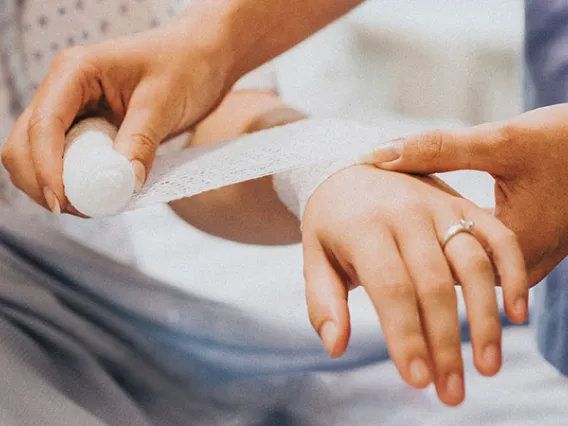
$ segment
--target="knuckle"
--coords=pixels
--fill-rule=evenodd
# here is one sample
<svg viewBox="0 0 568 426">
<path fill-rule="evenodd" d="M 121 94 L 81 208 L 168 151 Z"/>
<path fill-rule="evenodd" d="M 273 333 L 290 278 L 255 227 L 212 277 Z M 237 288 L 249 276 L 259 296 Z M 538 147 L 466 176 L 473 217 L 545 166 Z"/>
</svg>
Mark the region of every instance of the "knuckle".
<svg viewBox="0 0 568 426">
<path fill-rule="evenodd" d="M 425 339 L 422 333 L 414 330 L 399 330 L 395 338 L 388 339 L 389 349 L 395 362 L 399 362 L 406 363 L 407 360 L 411 360 L 417 357 L 424 358 L 428 358 L 429 356 L 428 350 Z"/>
<path fill-rule="evenodd" d="M 395 299 L 400 300 L 409 299 L 414 297 L 414 289 L 409 283 L 404 280 L 400 279 L 385 279 L 382 284 L 381 289 L 383 296 L 391 299 Z"/>
<path fill-rule="evenodd" d="M 461 369 L 462 362 L 459 344 L 453 340 L 455 339 L 445 338 L 440 340 L 438 348 L 434 352 L 434 360 L 436 364 L 436 370 L 439 371 L 453 372 Z"/>
<path fill-rule="evenodd" d="M 438 305 L 444 305 L 448 303 L 452 303 L 455 297 L 454 283 L 445 279 L 430 279 L 426 280 L 421 280 L 416 283 L 420 299 L 427 302 L 435 303 Z"/>
<path fill-rule="evenodd" d="M 455 197 L 455 201 L 457 202 L 457 208 L 455 212 L 453 213 L 460 214 L 463 212 L 469 212 L 475 209 L 475 210 L 479 210 L 479 206 L 478 206 L 472 201 L 466 198 L 461 198 Z"/>
<path fill-rule="evenodd" d="M 82 67 L 86 63 L 88 62 L 89 56 L 89 48 L 82 46 L 77 46 L 71 48 L 60 51 L 55 57 L 52 64 L 52 68 L 73 68 L 73 69 Z"/>
<path fill-rule="evenodd" d="M 51 77 L 56 76 L 62 76 L 69 81 L 78 82 L 82 86 L 87 87 L 94 82 L 100 80 L 101 73 L 95 64 L 94 58 L 90 48 L 85 46 L 77 46 L 63 51 L 58 54 L 52 63 L 50 70 Z"/>
<path fill-rule="evenodd" d="M 157 136 L 150 131 L 146 130 L 147 131 L 133 133 L 131 136 L 131 140 L 133 144 L 135 152 L 137 153 L 137 156 L 145 160 L 153 158 L 154 154 L 158 147 L 160 142 Z"/>
<path fill-rule="evenodd" d="M 521 125 L 512 121 L 508 121 L 500 125 L 495 132 L 492 132 L 486 145 L 494 152 L 499 152 L 498 156 L 503 166 L 507 166 L 508 168 L 517 167 L 516 164 L 520 159 L 519 152 L 526 151 L 518 146 L 524 141 L 535 142 L 537 141 L 531 141 L 532 137 L 528 137 L 527 131 L 523 129 Z M 516 161 L 512 162 L 509 160 L 514 157 Z"/>
<path fill-rule="evenodd" d="M 514 122 L 508 121 L 498 127 L 497 131 L 492 134 L 493 138 L 492 143 L 493 145 L 502 147 L 505 146 L 509 146 L 515 143 L 516 140 L 518 140 L 518 136 L 520 133 L 520 129 Z"/>
<path fill-rule="evenodd" d="M 380 235 L 389 231 L 381 224 L 366 217 L 360 217 L 358 222 L 352 221 L 338 224 L 341 230 L 346 230 L 337 235 L 338 239 L 342 242 L 342 246 L 346 248 L 349 254 L 348 258 L 352 261 L 357 269 L 369 269 L 369 266 L 364 264 L 370 259 L 375 259 L 385 248 L 385 238 Z M 369 229 L 380 230 L 377 232 L 369 233 Z M 358 223 L 355 228 L 352 223 Z"/>
<path fill-rule="evenodd" d="M 36 138 L 35 135 L 41 135 L 45 131 L 49 130 L 51 126 L 55 124 L 52 119 L 50 119 L 48 115 L 43 113 L 39 110 L 35 110 L 32 114 L 28 123 L 27 131 L 29 140 L 32 146 L 37 142 L 41 142 L 40 138 Z M 61 121 L 58 117 L 56 120 Z"/>
<path fill-rule="evenodd" d="M 477 332 L 478 336 L 482 337 L 483 340 L 488 341 L 493 341 L 499 338 L 501 331 L 501 323 L 498 317 L 495 313 L 487 313 L 479 325 Z M 476 330 L 472 330 L 473 333 Z"/>
<path fill-rule="evenodd" d="M 309 305 L 308 306 L 308 315 L 309 321 L 312 327 L 315 331 L 319 330 L 323 324 L 324 318 L 320 315 L 318 315 L 317 311 L 314 309 Z"/>
<path fill-rule="evenodd" d="M 443 151 L 446 139 L 450 136 L 446 133 L 440 130 L 436 130 L 428 132 L 422 134 L 419 143 L 416 144 L 416 149 L 418 153 L 420 158 L 426 161 L 436 160 L 440 155 Z"/>
<path fill-rule="evenodd" d="M 405 356 L 409 358 L 413 358 L 418 355 L 423 357 L 427 355 L 427 349 L 425 339 L 421 331 L 417 330 L 414 326 L 412 329 L 402 330 L 400 334 L 400 340 L 399 338 L 400 346 L 400 350 Z"/>
<path fill-rule="evenodd" d="M 489 258 L 485 252 L 480 251 L 478 252 L 472 252 L 467 258 L 464 262 L 463 269 L 470 271 L 477 271 L 492 270 L 492 267 Z"/>
<path fill-rule="evenodd" d="M 401 196 L 395 200 L 394 200 L 390 207 L 391 212 L 396 224 L 398 225 L 400 220 L 401 215 L 406 216 L 411 215 L 415 217 L 423 216 L 425 211 L 427 211 L 428 207 L 426 203 L 422 199 L 422 194 L 409 190 L 406 196 Z M 383 209 L 386 207 L 382 206 L 375 214 L 375 221 L 380 215 L 381 219 L 384 214 Z"/>
<path fill-rule="evenodd" d="M 520 245 L 519 239 L 516 233 L 511 230 L 507 228 L 504 228 L 496 240 L 500 241 L 503 246 L 508 247 L 515 247 L 513 246 L 519 247 Z"/>
</svg>

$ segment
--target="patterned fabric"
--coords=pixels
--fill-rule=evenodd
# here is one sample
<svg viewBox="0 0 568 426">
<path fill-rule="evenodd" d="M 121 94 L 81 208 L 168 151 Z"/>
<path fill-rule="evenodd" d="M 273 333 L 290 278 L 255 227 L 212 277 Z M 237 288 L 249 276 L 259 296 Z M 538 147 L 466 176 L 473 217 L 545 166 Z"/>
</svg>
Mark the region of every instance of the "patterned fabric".
<svg viewBox="0 0 568 426">
<path fill-rule="evenodd" d="M 21 215 L 0 206 L 0 379 L 0 425 L 5 426 L 28 425 L 57 426 L 169 426 L 329 425 L 338 416 L 326 417 L 332 406 L 327 400 L 333 391 L 318 379 L 307 376 L 305 372 L 340 370 L 387 358 L 386 346 L 373 342 L 367 351 L 356 351 L 342 360 L 331 361 L 315 337 L 307 342 L 297 338 L 297 330 L 268 326 L 242 310 L 194 296 L 163 285 L 129 268 L 102 257 Z"/>
<path fill-rule="evenodd" d="M 568 2 L 564 0 L 526 0 L 526 29 L 525 52 L 526 71 L 525 76 L 525 106 L 527 110 L 554 104 L 568 102 Z M 545 282 L 536 288 L 536 316 L 539 347 L 546 359 L 564 374 L 568 376 L 568 261 L 564 260 L 547 278 Z"/>
<path fill-rule="evenodd" d="M 192 0 L 173 0 L 166 2 L 159 0 L 22 0 L 7 0 L 0 3 L 0 50 L 1 54 L 0 73 L 4 78 L 0 83 L 0 93 L 7 104 L 9 113 L 1 117 L 0 126 L 3 130 L 1 144 L 7 139 L 9 129 L 49 70 L 50 65 L 58 51 L 78 45 L 94 43 L 145 30 L 164 24 L 185 9 Z M 63 215 L 57 222 L 65 234 L 97 251 L 123 263 L 136 264 L 135 251 L 129 234 L 121 217 L 87 221 Z M 17 208 L 34 215 L 45 224 L 55 225 L 55 218 L 31 202 L 22 194 L 14 190 L 2 168 L 0 175 L 0 201 L 8 202 Z M 277 90 L 274 68 L 269 64 L 251 73 L 238 82 L 234 89 L 252 89 Z"/>
<path fill-rule="evenodd" d="M 8 81 L 13 95 L 13 112 L 17 114 L 30 98 L 34 90 L 46 74 L 53 58 L 60 50 L 77 45 L 94 42 L 152 28 L 166 22 L 186 7 L 189 1 L 183 0 L 171 1 L 164 6 L 164 2 L 157 0 L 126 0 L 122 1 L 102 0 L 19 0 L 6 0 L 0 4 L 0 34 L 5 43 L 5 52 L 2 62 L 12 80 Z"/>
<path fill-rule="evenodd" d="M 54 57 L 60 50 L 81 44 L 94 43 L 131 33 L 146 30 L 164 23 L 184 9 L 189 1 L 172 1 L 164 6 L 164 2 L 159 0 L 127 0 L 121 1 L 101 0 L 8 0 L 0 3 L 0 37 L 3 46 L 1 62 L 4 89 L 8 96 L 10 117 L 3 117 L 3 127 L 11 127 L 12 122 L 21 112 L 47 73 Z M 61 216 L 57 222 L 53 216 L 36 206 L 20 193 L 14 190 L 2 170 L 3 201 L 8 202 L 18 209 L 25 210 L 47 225 L 59 226 L 65 234 L 104 254 L 124 263 L 135 264 L 134 251 L 127 231 L 120 218 L 86 221 L 67 216 Z"/>
</svg>

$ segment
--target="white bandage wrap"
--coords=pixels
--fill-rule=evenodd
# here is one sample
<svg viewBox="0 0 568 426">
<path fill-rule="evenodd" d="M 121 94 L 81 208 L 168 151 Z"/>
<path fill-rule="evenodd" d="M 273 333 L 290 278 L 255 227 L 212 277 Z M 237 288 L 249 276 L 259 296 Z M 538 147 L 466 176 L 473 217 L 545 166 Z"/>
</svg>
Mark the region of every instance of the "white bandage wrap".
<svg viewBox="0 0 568 426">
<path fill-rule="evenodd" d="M 310 197 L 323 182 L 336 173 L 350 166 L 363 162 L 363 159 L 348 158 L 319 163 L 311 166 L 302 167 L 281 173 L 275 174 L 273 178 L 273 186 L 280 199 L 291 213 L 292 212 L 302 223 L 305 210 Z"/>
<path fill-rule="evenodd" d="M 111 215 L 120 212 L 129 203 L 135 188 L 135 176 L 130 162 L 123 156 L 113 149 L 113 142 L 117 132 L 116 128 L 103 119 L 92 118 L 84 120 L 72 128 L 66 139 L 63 170 L 63 179 L 66 196 L 78 211 L 89 217 L 98 217 Z"/>
<path fill-rule="evenodd" d="M 249 180 L 282 173 L 289 173 L 276 178 L 278 188 L 287 205 L 300 216 L 311 193 L 326 177 L 335 172 L 340 163 L 342 167 L 363 162 L 366 155 L 380 143 L 417 130 L 406 127 L 389 126 L 388 133 L 378 128 L 363 125 L 355 122 L 332 119 L 309 119 L 279 127 L 269 129 L 229 141 L 187 149 L 157 157 L 144 187 L 135 193 L 132 171 L 129 162 L 113 151 L 111 144 L 113 132 L 109 131 L 110 124 L 101 119 L 90 119 L 79 124 L 68 135 L 68 146 L 64 160 L 64 182 L 66 194 L 69 200 L 81 213 L 93 217 L 113 215 L 119 212 L 167 202 Z M 306 173 L 306 167 L 317 165 L 319 169 L 316 173 Z M 326 171 L 322 176 L 322 165 Z"/>
</svg>

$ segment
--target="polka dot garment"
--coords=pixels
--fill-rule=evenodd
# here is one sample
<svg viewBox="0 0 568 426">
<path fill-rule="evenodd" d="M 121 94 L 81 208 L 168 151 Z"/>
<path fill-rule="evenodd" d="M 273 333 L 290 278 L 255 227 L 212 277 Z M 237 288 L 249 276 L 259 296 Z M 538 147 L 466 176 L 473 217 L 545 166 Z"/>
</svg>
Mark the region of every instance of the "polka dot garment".
<svg viewBox="0 0 568 426">
<path fill-rule="evenodd" d="M 161 25 L 182 11 L 191 0 L 174 0 L 167 2 L 159 0 L 23 0 L 21 29 L 25 64 L 32 91 L 43 80 L 55 55 L 61 50 L 78 45 L 99 42 L 103 40 L 137 32 Z"/>
<path fill-rule="evenodd" d="M 191 0 L 96 0 L 0 0 L 0 44 L 4 48 L 0 68 L 4 73 L 3 83 L 4 97 L 13 118 L 17 117 L 47 73 L 54 57 L 61 50 L 78 45 L 95 43 L 162 25 L 185 9 Z M 121 217 L 87 221 L 64 215 L 58 218 L 60 229 L 68 236 L 116 260 L 131 264 L 136 262 L 131 240 Z M 274 71 L 269 63 L 243 79 L 235 88 L 277 90 Z M 26 197 L 19 193 L 12 199 L 24 201 L 23 209 L 36 211 L 42 217 L 48 214 L 28 203 Z M 0 177 L 0 182 L 6 183 L 6 178 Z M 0 184 L 0 188 L 9 186 Z"/>
</svg>

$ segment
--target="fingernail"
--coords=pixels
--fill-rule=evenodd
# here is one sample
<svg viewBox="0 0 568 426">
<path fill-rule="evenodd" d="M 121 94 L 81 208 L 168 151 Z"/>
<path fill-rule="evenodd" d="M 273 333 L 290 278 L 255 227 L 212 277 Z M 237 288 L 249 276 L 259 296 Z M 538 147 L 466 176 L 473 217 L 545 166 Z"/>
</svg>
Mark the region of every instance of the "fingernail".
<svg viewBox="0 0 568 426">
<path fill-rule="evenodd" d="M 374 149 L 374 150 L 371 156 L 369 156 L 369 162 L 378 163 L 385 163 L 394 161 L 400 158 L 402 154 L 404 146 L 404 138 L 400 138 L 388 142 Z"/>
<path fill-rule="evenodd" d="M 135 179 L 135 190 L 137 191 L 141 189 L 145 182 L 146 178 L 146 169 L 144 165 L 139 161 L 137 160 L 133 160 L 132 163 L 132 167 L 134 171 Z"/>
<path fill-rule="evenodd" d="M 61 209 L 60 204 L 54 192 L 49 187 L 45 187 L 43 190 L 44 197 L 48 205 L 50 210 L 56 215 L 60 215 L 61 213 Z"/>
<path fill-rule="evenodd" d="M 515 306 L 515 311 L 517 315 L 521 318 L 526 318 L 528 308 L 527 306 L 527 302 L 525 298 L 522 297 L 517 299 L 514 306 Z"/>
<path fill-rule="evenodd" d="M 426 386 L 430 381 L 430 374 L 427 366 L 424 360 L 420 359 L 416 359 L 412 361 L 410 367 L 410 371 L 412 380 L 416 385 L 421 386 Z"/>
<path fill-rule="evenodd" d="M 498 344 L 489 344 L 484 350 L 483 356 L 485 363 L 492 365 L 496 365 L 500 363 L 501 361 L 501 352 Z"/>
<path fill-rule="evenodd" d="M 328 353 L 333 357 L 334 349 L 336 344 L 337 336 L 337 327 L 335 323 L 331 321 L 326 321 L 323 325 L 320 330 L 320 336 Z"/>
<path fill-rule="evenodd" d="M 463 392 L 463 381 L 460 375 L 456 373 L 449 376 L 446 383 L 446 389 L 449 394 L 456 396 L 460 396 Z"/>
</svg>

